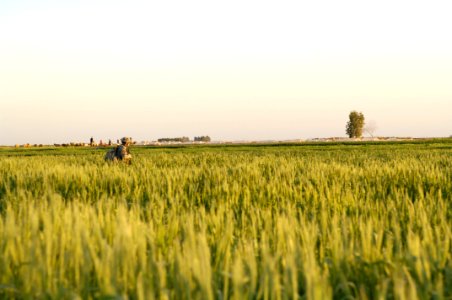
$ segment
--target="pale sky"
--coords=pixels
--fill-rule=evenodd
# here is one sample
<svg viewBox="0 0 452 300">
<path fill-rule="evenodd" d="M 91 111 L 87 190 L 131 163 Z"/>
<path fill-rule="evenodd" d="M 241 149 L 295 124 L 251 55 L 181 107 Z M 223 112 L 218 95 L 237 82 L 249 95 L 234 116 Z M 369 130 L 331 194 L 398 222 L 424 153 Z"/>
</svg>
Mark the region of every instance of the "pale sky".
<svg viewBox="0 0 452 300">
<path fill-rule="evenodd" d="M 375 121 L 378 127 L 375 135 L 425 137 L 452 136 L 452 1 L 280 1 L 113 1 L 47 1 L 0 0 L 0 145 L 31 143 L 60 143 L 72 141 L 88 141 L 90 137 L 106 140 L 130 135 L 136 140 L 153 140 L 163 137 L 210 135 L 214 140 L 278 140 L 320 137 L 345 136 L 345 126 L 350 110 L 362 111 L 367 120 Z"/>
</svg>

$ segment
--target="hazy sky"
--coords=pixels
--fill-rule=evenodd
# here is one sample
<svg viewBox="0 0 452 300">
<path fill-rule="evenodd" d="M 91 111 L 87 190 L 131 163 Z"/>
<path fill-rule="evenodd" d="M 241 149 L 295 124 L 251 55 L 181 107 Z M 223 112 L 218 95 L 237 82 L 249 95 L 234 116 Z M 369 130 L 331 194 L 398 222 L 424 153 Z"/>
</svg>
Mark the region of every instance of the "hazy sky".
<svg viewBox="0 0 452 300">
<path fill-rule="evenodd" d="M 362 111 L 367 119 L 378 123 L 377 135 L 392 136 L 452 136 L 452 1 L 280 1 L 167 1 L 40 1 L 0 0 L 0 144 L 88 141 L 91 136 L 98 140 L 116 139 L 125 135 L 141 140 L 152 140 L 163 137 L 209 135 L 215 140 L 255 140 L 345 136 L 345 123 L 351 110 Z"/>
</svg>

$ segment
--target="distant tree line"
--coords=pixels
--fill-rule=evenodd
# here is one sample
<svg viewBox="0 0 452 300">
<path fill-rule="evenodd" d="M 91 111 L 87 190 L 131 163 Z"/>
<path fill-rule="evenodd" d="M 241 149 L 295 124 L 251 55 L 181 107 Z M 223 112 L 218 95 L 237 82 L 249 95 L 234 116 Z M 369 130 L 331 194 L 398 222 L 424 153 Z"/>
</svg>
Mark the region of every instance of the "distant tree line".
<svg viewBox="0 0 452 300">
<path fill-rule="evenodd" d="M 212 139 L 208 136 L 197 136 L 199 137 L 194 137 L 194 141 L 197 142 L 210 142 L 211 140 Z"/>
<path fill-rule="evenodd" d="M 189 137 L 182 136 L 184 137 L 166 138 L 160 138 L 159 137 L 158 142 L 182 142 L 180 143 L 190 142 L 190 141 Z M 198 136 L 194 137 L 194 139 L 195 142 L 210 142 L 211 140 L 212 139 L 208 136 Z"/>
<path fill-rule="evenodd" d="M 162 138 L 158 139 L 158 142 L 189 142 L 190 140 L 189 138 L 184 136 L 185 137 L 168 138 Z"/>
<path fill-rule="evenodd" d="M 70 143 L 57 144 L 56 142 L 54 145 L 56 147 L 79 147 L 86 146 L 87 144 L 79 142 L 75 143 L 74 142 L 70 142 Z"/>
</svg>

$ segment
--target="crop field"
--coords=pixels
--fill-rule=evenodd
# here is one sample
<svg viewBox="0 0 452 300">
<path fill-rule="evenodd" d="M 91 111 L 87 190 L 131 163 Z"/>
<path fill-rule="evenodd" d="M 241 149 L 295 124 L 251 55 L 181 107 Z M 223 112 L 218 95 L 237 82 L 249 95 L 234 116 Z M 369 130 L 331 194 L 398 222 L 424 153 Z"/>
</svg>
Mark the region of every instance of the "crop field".
<svg viewBox="0 0 452 300">
<path fill-rule="evenodd" d="M 103 156 L 108 149 L 84 148 L 0 148 L 0 298 L 126 299 L 452 299 L 452 139 L 405 143 L 380 143 L 159 147 L 131 147 L 134 162 L 130 166 L 104 163 Z"/>
</svg>

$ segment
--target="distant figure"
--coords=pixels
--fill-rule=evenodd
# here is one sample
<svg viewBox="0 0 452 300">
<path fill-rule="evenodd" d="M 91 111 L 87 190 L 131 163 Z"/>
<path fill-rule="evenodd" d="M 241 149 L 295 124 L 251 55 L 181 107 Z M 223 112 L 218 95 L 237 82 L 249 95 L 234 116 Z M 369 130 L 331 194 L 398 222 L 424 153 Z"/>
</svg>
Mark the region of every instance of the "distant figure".
<svg viewBox="0 0 452 300">
<path fill-rule="evenodd" d="M 90 139 L 90 146 L 94 146 L 94 140 L 92 136 Z"/>
<path fill-rule="evenodd" d="M 108 144 L 110 147 L 112 144 L 111 139 L 109 139 Z"/>
<path fill-rule="evenodd" d="M 129 151 L 129 146 L 131 142 L 131 139 L 127 137 L 123 137 L 121 140 L 121 145 L 118 146 L 108 151 L 105 156 L 105 160 L 115 162 L 122 161 L 128 164 L 131 164 L 131 161 L 132 157 Z"/>
</svg>

